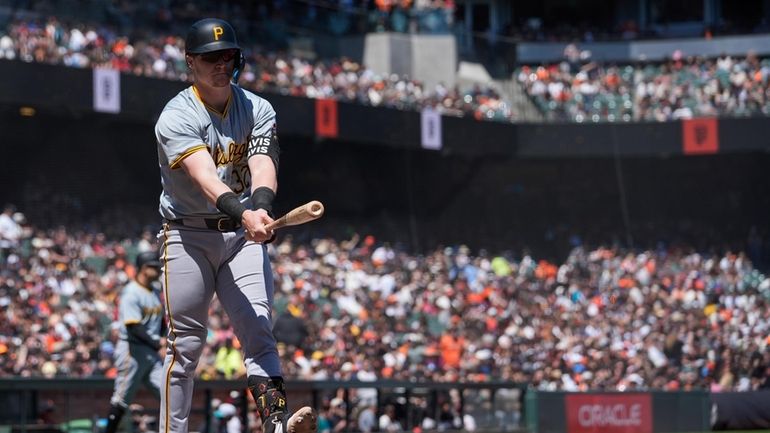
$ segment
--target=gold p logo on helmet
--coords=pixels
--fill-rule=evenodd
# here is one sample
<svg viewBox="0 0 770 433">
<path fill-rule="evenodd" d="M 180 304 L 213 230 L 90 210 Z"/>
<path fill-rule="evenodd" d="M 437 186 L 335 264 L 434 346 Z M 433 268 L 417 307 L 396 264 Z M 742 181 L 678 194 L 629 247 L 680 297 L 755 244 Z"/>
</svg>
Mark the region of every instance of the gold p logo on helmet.
<svg viewBox="0 0 770 433">
<path fill-rule="evenodd" d="M 214 39 L 218 41 L 220 36 L 223 35 L 224 31 L 222 27 L 220 26 L 214 26 L 213 29 Z"/>
</svg>

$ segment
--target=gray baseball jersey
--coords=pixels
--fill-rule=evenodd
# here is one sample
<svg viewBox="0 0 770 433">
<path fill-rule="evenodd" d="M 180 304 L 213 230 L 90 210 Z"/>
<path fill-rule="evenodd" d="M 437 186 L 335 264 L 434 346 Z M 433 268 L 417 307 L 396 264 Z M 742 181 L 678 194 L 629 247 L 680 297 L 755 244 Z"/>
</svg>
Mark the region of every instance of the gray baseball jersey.
<svg viewBox="0 0 770 433">
<path fill-rule="evenodd" d="M 150 287 L 145 287 L 133 280 L 125 286 L 121 292 L 118 309 L 118 316 L 120 323 L 120 340 L 116 346 L 114 356 L 117 372 L 111 404 L 126 407 L 131 403 L 140 385 L 145 384 L 159 399 L 162 380 L 162 364 L 160 356 L 156 350 L 145 343 L 134 339 L 127 331 L 127 325 L 135 324 L 144 328 L 149 336 L 155 339 L 160 339 L 164 311 L 158 293 Z"/>
<path fill-rule="evenodd" d="M 160 339 L 160 335 L 163 317 L 163 310 L 158 293 L 150 287 L 145 287 L 133 280 L 125 286 L 121 293 L 118 310 L 120 325 L 120 339 L 133 343 L 142 343 L 134 340 L 128 333 L 126 326 L 133 324 L 138 324 L 144 328 L 149 336 L 156 339 Z"/>
<path fill-rule="evenodd" d="M 220 180 L 231 188 L 249 209 L 251 178 L 247 162 L 247 146 L 253 143 L 261 144 L 275 137 L 275 113 L 269 102 L 233 84 L 231 97 L 222 113 L 206 105 L 192 87 L 180 92 L 165 107 L 155 127 L 163 191 L 160 198 L 160 214 L 168 220 L 159 236 L 163 268 L 161 277 L 169 321 L 169 331 L 164 368 L 159 425 L 161 433 L 187 432 L 195 372 L 207 335 L 207 322 L 210 303 L 215 293 L 229 318 L 240 342 L 248 374 L 264 377 L 281 376 L 281 370 L 272 330 L 273 277 L 265 245 L 245 240 L 243 227 L 232 232 L 192 227 L 189 220 L 224 216 L 205 198 L 197 184 L 180 166 L 183 159 L 195 152 L 208 152 L 215 162 Z"/>
<path fill-rule="evenodd" d="M 162 112 L 155 127 L 163 191 L 160 198 L 160 214 L 170 220 L 188 217 L 219 217 L 223 214 L 204 197 L 202 192 L 180 166 L 181 161 L 192 153 L 206 149 L 214 159 L 220 179 L 240 196 L 242 202 L 247 203 L 250 193 L 250 174 L 246 159 L 247 146 L 252 138 L 275 134 L 275 113 L 271 105 L 265 100 L 233 84 L 231 98 L 221 116 L 212 114 L 201 99 L 192 85 L 172 98 Z"/>
</svg>

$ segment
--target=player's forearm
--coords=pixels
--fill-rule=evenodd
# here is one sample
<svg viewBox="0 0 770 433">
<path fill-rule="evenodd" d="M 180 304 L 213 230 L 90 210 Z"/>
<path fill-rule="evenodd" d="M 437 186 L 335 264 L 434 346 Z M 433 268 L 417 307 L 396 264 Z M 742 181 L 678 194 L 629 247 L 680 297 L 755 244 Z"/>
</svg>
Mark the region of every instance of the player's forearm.
<svg viewBox="0 0 770 433">
<path fill-rule="evenodd" d="M 232 190 L 216 176 L 202 176 L 196 180 L 196 182 L 203 192 L 207 200 L 211 203 L 215 205 L 217 204 L 217 199 L 223 194 L 228 192 L 232 193 Z"/>
<path fill-rule="evenodd" d="M 277 176 L 275 166 L 272 160 L 268 156 L 259 155 L 249 158 L 248 164 L 251 176 L 251 191 L 253 192 L 258 188 L 263 187 L 267 187 L 276 192 L 277 190 Z"/>
<path fill-rule="evenodd" d="M 208 201 L 212 204 L 216 205 L 218 198 L 223 194 L 232 191 L 219 177 L 215 166 L 210 156 L 207 152 L 196 152 L 191 155 L 182 161 L 182 165 L 188 174 L 201 190 Z"/>
</svg>

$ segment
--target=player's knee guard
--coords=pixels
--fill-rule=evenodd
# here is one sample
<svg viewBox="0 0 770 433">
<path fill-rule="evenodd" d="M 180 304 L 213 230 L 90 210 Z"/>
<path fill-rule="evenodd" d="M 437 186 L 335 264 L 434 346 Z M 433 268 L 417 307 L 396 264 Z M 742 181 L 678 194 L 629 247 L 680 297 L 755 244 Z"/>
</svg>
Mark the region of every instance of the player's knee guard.
<svg viewBox="0 0 770 433">
<path fill-rule="evenodd" d="M 286 412 L 287 403 L 283 379 L 279 376 L 268 377 L 254 376 L 248 376 L 248 386 L 255 400 L 258 412 L 264 425 L 273 423 L 271 418 L 281 419 Z"/>
</svg>

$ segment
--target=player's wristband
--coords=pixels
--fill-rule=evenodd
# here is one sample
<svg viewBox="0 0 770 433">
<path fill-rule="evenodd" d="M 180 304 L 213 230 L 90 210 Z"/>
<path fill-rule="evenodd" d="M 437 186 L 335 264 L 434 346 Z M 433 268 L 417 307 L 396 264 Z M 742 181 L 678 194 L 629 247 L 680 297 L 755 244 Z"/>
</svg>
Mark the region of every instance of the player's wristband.
<svg viewBox="0 0 770 433">
<path fill-rule="evenodd" d="M 268 214 L 272 217 L 272 204 L 275 197 L 274 191 L 270 188 L 265 186 L 261 186 L 253 191 L 251 195 L 252 210 L 262 209 L 266 210 Z"/>
<path fill-rule="evenodd" d="M 216 207 L 222 212 L 230 217 L 237 222 L 240 223 L 243 214 L 247 209 L 239 200 L 237 195 L 230 191 L 222 194 L 217 198 Z"/>
</svg>

